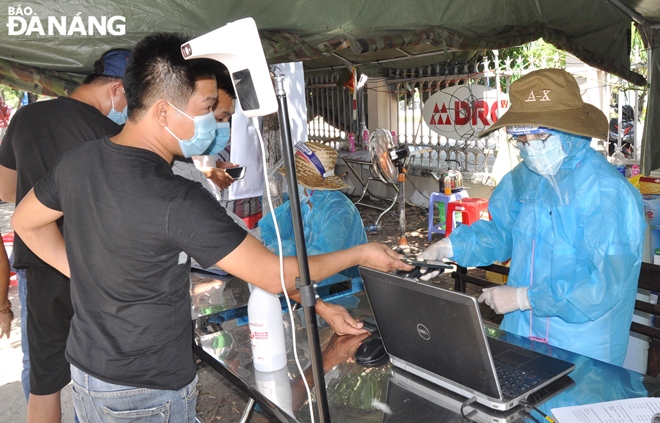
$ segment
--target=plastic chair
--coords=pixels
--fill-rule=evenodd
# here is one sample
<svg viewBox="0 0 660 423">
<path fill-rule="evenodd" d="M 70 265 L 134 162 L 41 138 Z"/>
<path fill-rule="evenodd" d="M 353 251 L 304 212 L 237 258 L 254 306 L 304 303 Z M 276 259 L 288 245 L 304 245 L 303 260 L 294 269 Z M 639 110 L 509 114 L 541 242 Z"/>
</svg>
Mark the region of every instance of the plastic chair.
<svg viewBox="0 0 660 423">
<path fill-rule="evenodd" d="M 465 198 L 457 201 L 452 201 L 448 204 L 446 214 L 447 225 L 446 236 L 449 236 L 452 230 L 456 228 L 457 224 L 454 218 L 454 213 L 460 212 L 462 216 L 461 223 L 469 225 L 474 222 L 480 219 L 481 212 L 483 211 L 488 212 L 488 200 L 481 198 Z"/>
<path fill-rule="evenodd" d="M 447 225 L 447 210 L 448 204 L 452 201 L 457 201 L 469 197 L 468 192 L 462 188 L 461 190 L 453 193 L 448 196 L 441 192 L 435 192 L 430 195 L 429 202 L 428 234 L 428 240 L 431 241 L 433 233 L 446 234 L 445 226 Z M 434 211 L 435 203 L 440 203 L 438 202 L 444 203 L 445 211 L 445 220 L 434 224 Z"/>
</svg>

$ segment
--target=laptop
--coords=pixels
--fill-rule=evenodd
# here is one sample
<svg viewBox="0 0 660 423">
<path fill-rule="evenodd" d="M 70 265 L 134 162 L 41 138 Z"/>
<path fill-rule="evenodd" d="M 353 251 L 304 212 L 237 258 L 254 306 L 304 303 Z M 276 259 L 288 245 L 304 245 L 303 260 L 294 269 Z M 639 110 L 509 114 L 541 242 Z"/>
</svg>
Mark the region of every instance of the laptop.
<svg viewBox="0 0 660 423">
<path fill-rule="evenodd" d="M 363 267 L 359 267 L 371 308 L 386 351 L 393 365 L 439 385 L 468 399 L 476 396 L 476 401 L 492 409 L 509 410 L 534 393 L 570 372 L 575 366 L 571 363 L 492 338 L 485 335 L 477 301 L 474 297 L 428 285 L 412 279 Z"/>
<path fill-rule="evenodd" d="M 464 423 L 465 421 L 461 415 L 461 407 L 466 398 L 418 377 L 401 369 L 394 367 L 387 386 L 386 402 L 390 412 L 384 414 L 383 423 L 395 423 L 429 421 L 441 421 L 445 423 Z M 511 423 L 528 416 L 528 412 L 523 406 L 517 406 L 509 410 L 504 411 L 494 410 L 477 403 L 474 403 L 464 409 L 465 416 L 470 422 L 489 423 Z M 574 382 L 569 376 L 564 376 L 546 387 L 538 391 L 528 399 L 533 405 L 545 401 L 573 386 Z"/>
</svg>

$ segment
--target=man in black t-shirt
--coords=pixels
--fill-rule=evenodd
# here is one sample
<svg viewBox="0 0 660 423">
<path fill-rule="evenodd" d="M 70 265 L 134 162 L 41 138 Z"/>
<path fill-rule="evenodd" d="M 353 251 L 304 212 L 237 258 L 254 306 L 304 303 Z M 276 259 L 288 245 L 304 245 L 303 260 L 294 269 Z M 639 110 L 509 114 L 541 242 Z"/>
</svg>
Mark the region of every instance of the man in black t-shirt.
<svg viewBox="0 0 660 423">
<path fill-rule="evenodd" d="M 212 109 L 217 93 L 212 59 L 183 60 L 180 47 L 186 40 L 174 34 L 152 34 L 136 44 L 124 78 L 129 113 L 126 125 L 117 136 L 85 143 L 67 152 L 59 163 L 18 206 L 11 223 L 32 251 L 66 275 L 70 274 L 74 313 L 66 354 L 71 366 L 75 393 L 74 408 L 79 415 L 93 414 L 95 419 L 158 415 L 167 411 L 171 422 L 194 422 L 196 369 L 192 358 L 189 284 L 190 256 L 205 268 L 214 264 L 245 281 L 271 292 L 281 292 L 279 258 L 233 222 L 213 196 L 199 184 L 173 174 L 169 164 L 175 155 L 191 156 L 205 150 L 215 136 Z M 349 267 L 363 265 L 385 271 L 410 270 L 388 246 L 372 243 L 329 254 L 309 257 L 310 277 L 318 281 Z M 293 292 L 298 269 L 296 257 L 285 257 L 283 272 L 287 290 Z M 345 319 L 348 313 L 321 302 L 316 310 L 332 318 Z M 65 214 L 65 243 L 54 222 Z"/>
<path fill-rule="evenodd" d="M 116 122 L 123 123 L 126 106 L 122 77 L 130 52 L 123 49 L 107 51 L 94 65 L 94 70 L 70 96 L 31 104 L 20 109 L 12 119 L 0 147 L 0 194 L 3 201 L 19 202 L 32 188 L 56 163 L 66 151 L 83 142 L 118 133 L 122 129 Z M 26 338 L 21 340 L 29 345 L 30 376 L 29 381 L 28 422 L 57 422 L 61 421 L 60 390 L 70 382 L 70 367 L 64 355 L 73 310 L 70 297 L 69 279 L 40 259 L 26 247 L 21 238 L 17 236 L 14 241 L 14 267 L 25 269 L 28 295 L 27 303 L 28 319 L 21 325 L 27 325 Z"/>
</svg>

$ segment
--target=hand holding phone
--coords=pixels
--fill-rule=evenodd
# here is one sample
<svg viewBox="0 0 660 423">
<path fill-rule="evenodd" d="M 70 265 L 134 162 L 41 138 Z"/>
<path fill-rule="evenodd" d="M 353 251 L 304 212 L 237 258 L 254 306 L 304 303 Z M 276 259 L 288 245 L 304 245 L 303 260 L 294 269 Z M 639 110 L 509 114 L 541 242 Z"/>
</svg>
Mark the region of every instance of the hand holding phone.
<svg viewBox="0 0 660 423">
<path fill-rule="evenodd" d="M 405 257 L 401 260 L 408 264 L 418 267 L 424 267 L 436 269 L 449 269 L 453 267 L 448 264 L 441 261 L 426 260 L 415 258 L 411 258 Z"/>
<path fill-rule="evenodd" d="M 227 173 L 230 176 L 235 180 L 243 179 L 245 172 L 246 168 L 243 166 L 239 166 L 237 167 L 233 167 L 224 169 Z"/>
</svg>

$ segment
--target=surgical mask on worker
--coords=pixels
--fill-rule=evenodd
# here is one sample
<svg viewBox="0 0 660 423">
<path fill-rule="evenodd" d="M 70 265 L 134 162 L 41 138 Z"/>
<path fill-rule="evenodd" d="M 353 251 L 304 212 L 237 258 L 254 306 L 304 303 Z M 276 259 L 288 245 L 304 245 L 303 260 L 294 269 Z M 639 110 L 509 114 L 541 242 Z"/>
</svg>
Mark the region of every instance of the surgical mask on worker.
<svg viewBox="0 0 660 423">
<path fill-rule="evenodd" d="M 187 158 L 197 155 L 202 155 L 208 148 L 214 140 L 217 126 L 212 111 L 203 115 L 192 117 L 188 115 L 170 103 L 167 103 L 179 112 L 194 122 L 194 136 L 188 140 L 182 140 L 178 137 L 167 127 L 164 128 L 174 137 L 178 140 L 183 156 Z"/>
<path fill-rule="evenodd" d="M 207 149 L 203 154 L 206 155 L 210 155 L 217 154 L 223 151 L 227 145 L 230 139 L 230 134 L 231 134 L 229 122 L 217 122 L 215 138 Z"/>
<path fill-rule="evenodd" d="M 127 107 L 126 105 L 122 112 L 119 112 L 115 110 L 114 105 L 114 100 L 112 96 L 111 97 L 111 108 L 107 116 L 110 119 L 114 122 L 119 125 L 123 125 L 126 123 L 127 119 Z"/>
<path fill-rule="evenodd" d="M 520 142 L 518 144 L 521 156 L 526 165 L 533 171 L 544 176 L 551 176 L 556 174 L 560 168 L 563 161 L 567 156 L 564 150 L 559 136 L 553 133 L 550 137 L 544 140 L 538 139 L 529 141 L 524 143 Z"/>
</svg>

